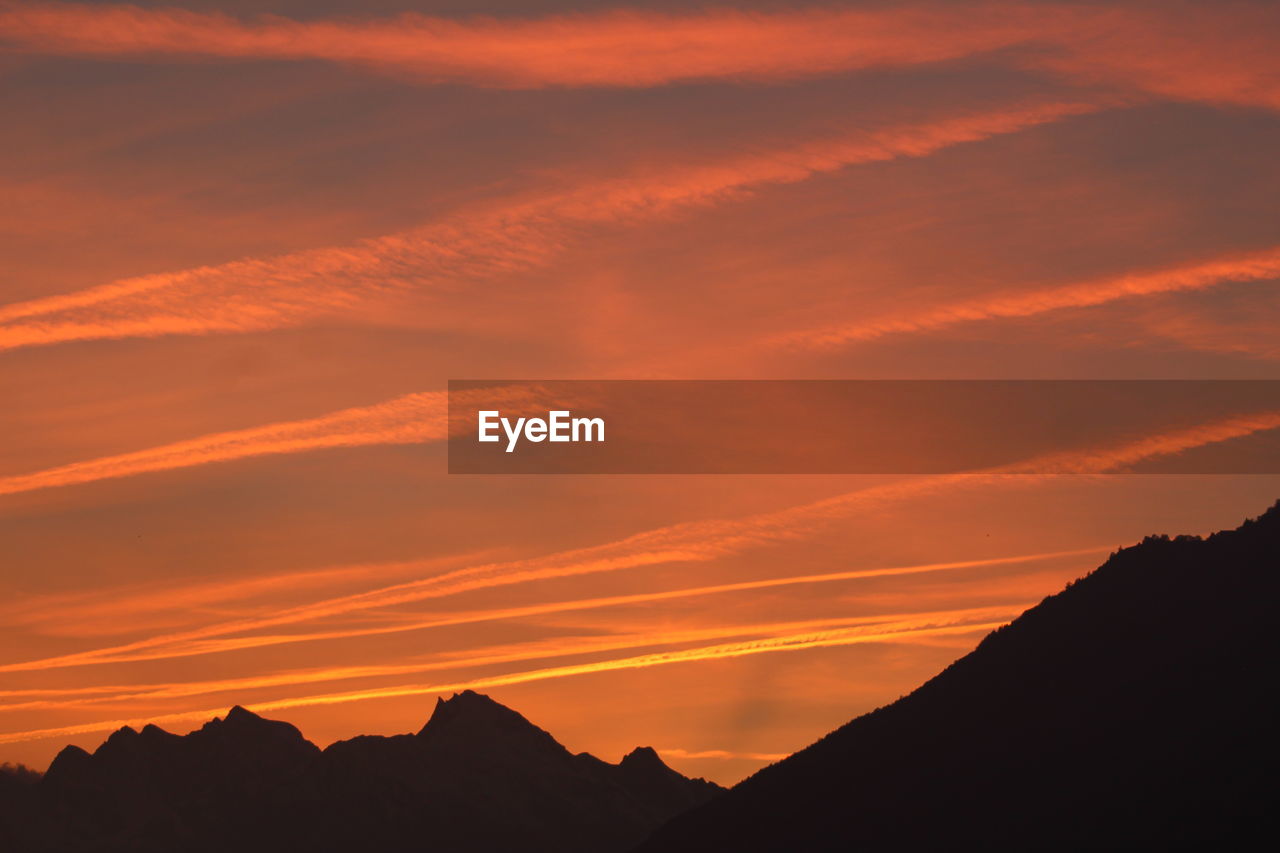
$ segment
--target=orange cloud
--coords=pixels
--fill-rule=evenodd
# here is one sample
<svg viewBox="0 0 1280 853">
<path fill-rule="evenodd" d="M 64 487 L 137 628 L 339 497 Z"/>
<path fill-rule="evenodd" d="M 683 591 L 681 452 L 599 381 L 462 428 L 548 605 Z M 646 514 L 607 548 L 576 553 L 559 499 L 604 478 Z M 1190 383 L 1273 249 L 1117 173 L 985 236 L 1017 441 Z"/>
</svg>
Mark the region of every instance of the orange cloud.
<svg viewBox="0 0 1280 853">
<path fill-rule="evenodd" d="M 788 757 L 789 753 L 738 752 L 722 750 L 708 750 L 692 751 L 679 748 L 659 748 L 655 750 L 661 755 L 676 759 L 710 759 L 743 760 L 773 762 Z"/>
<path fill-rule="evenodd" d="M 1007 620 L 1029 605 L 1022 604 L 905 614 L 831 618 L 745 625 L 732 625 L 616 635 L 599 638 L 564 637 L 492 649 L 481 655 L 475 649 L 442 655 L 436 660 L 408 664 L 331 667 L 240 678 L 160 684 L 46 690 L 0 691 L 0 695 L 21 698 L 32 696 L 53 697 L 0 705 L 0 711 L 78 707 L 99 702 L 134 702 L 333 681 L 419 673 L 556 657 L 563 657 L 647 646 L 669 645 L 745 636 L 772 636 L 819 629 L 858 627 L 858 632 L 886 637 L 908 631 L 975 621 L 986 623 L 994 619 Z"/>
<path fill-rule="evenodd" d="M 1012 45 L 1031 37 L 1061 15 L 1034 15 L 1030 10 L 1005 6 L 1000 18 L 933 6 L 897 11 L 807 10 L 778 14 L 755 14 L 724 10 L 678 15 L 619 11 L 529 20 L 479 18 L 456 20 L 409 14 L 387 19 L 297 21 L 271 15 L 247 23 L 228 16 L 181 10 L 71 4 L 16 4 L 0 14 L 0 32 L 19 50 L 67 55 L 311 59 L 358 64 L 434 82 L 456 81 L 481 85 L 523 88 L 547 86 L 650 86 L 683 80 L 717 78 L 778 79 L 880 66 L 935 62 Z"/>
<path fill-rule="evenodd" d="M 811 141 L 776 151 L 744 155 L 661 173 L 590 184 L 570 191 L 508 201 L 457 213 L 449 220 L 349 246 L 309 250 L 269 259 L 258 259 L 123 280 L 76 292 L 0 306 L 0 350 L 79 340 L 243 332 L 289 327 L 326 315 L 346 313 L 408 291 L 456 280 L 472 281 L 545 263 L 576 238 L 569 232 L 586 225 L 649 220 L 739 197 L 742 193 L 765 186 L 794 183 L 854 165 L 925 156 L 948 147 L 1010 133 L 1102 109 L 1101 103 L 1065 101 L 1029 104 Z"/>
<path fill-rule="evenodd" d="M 139 451 L 80 462 L 23 475 L 0 478 L 0 495 L 82 483 L 268 454 L 293 453 L 316 449 L 388 443 L 413 443 L 440 440 L 447 436 L 447 395 L 444 391 L 409 394 L 377 405 L 347 409 L 311 419 L 275 423 L 253 428 L 219 433 Z"/>
<path fill-rule="evenodd" d="M 1100 553 L 1108 548 L 1089 548 L 1026 555 L 867 569 L 766 579 L 700 587 L 552 602 L 522 606 L 457 612 L 425 618 L 415 616 L 393 623 L 315 632 L 255 635 L 187 641 L 173 641 L 163 645 L 125 651 L 112 655 L 95 655 L 90 662 L 95 664 L 167 659 L 276 645 L 380 635 L 561 613 L 806 584 L 839 582 L 1013 564 Z M 414 564 L 394 564 L 396 572 Z"/>
<path fill-rule="evenodd" d="M 297 707 L 340 704 L 375 699 L 444 693 L 466 689 L 481 689 L 602 672 L 729 658 L 765 653 L 880 642 L 897 642 L 919 637 L 989 631 L 1009 621 L 1005 619 L 998 621 L 909 628 L 885 631 L 856 627 L 823 630 L 723 644 L 491 676 L 447 684 L 413 684 L 275 700 L 246 706 L 251 710 L 262 713 Z M 0 744 L 102 731 L 148 722 L 157 724 L 205 719 L 225 712 L 225 707 L 168 714 L 138 719 L 110 720 L 60 727 L 0 734 Z"/>
<path fill-rule="evenodd" d="M 0 495 L 64 486 L 265 455 L 305 452 L 312 450 L 385 444 L 416 444 L 441 441 L 448 437 L 448 392 L 436 391 L 414 393 L 369 406 L 351 408 L 312 418 L 217 433 L 134 452 L 93 459 L 21 475 L 0 478 Z M 541 393 L 537 387 L 520 385 L 507 392 L 490 388 L 482 392 L 484 400 L 527 400 Z"/>
<path fill-rule="evenodd" d="M 159 619 L 168 619 L 167 626 L 188 621 L 193 617 L 208 616 L 215 607 L 231 602 L 243 602 L 252 607 L 270 606 L 259 602 L 265 597 L 308 590 L 333 589 L 358 582 L 387 581 L 398 576 L 417 575 L 434 570 L 446 570 L 460 564 L 493 557 L 495 549 L 436 558 L 372 564 L 347 565 L 180 585 L 106 588 L 25 598 L 8 602 L 0 608 L 0 613 L 7 624 L 28 626 L 45 635 L 76 637 L 135 632 L 140 625 Z"/>
<path fill-rule="evenodd" d="M 1208 7 L 1187 2 L 1119 5 L 995 2 L 976 5 L 927 3 L 866 9 L 809 8 L 770 13 L 711 9 L 681 14 L 615 11 L 531 19 L 436 18 L 413 14 L 381 19 L 295 20 L 272 15 L 250 20 L 184 10 L 74 4 L 12 4 L 0 12 L 0 33 L 13 50 L 73 56 L 317 60 L 358 65 L 428 83 L 451 82 L 506 88 L 573 86 L 639 87 L 708 79 L 775 81 L 885 67 L 905 67 L 983 55 L 987 61 L 1040 70 L 1082 82 L 1115 85 L 1168 97 L 1280 107 L 1280 63 L 1273 46 L 1278 23 L 1274 9 L 1247 3 L 1221 3 Z"/>
<path fill-rule="evenodd" d="M 1122 470 L 1146 460 L 1176 455 L 1189 450 L 1280 428 L 1280 411 L 1265 411 L 1226 418 L 1222 420 L 1145 437 L 1111 448 L 1104 448 L 1085 453 L 1062 453 L 1047 455 L 1038 463 L 1041 470 L 1048 474 L 1085 474 L 1111 470 Z"/>
<path fill-rule="evenodd" d="M 1265 281 L 1280 277 L 1280 246 L 1263 251 L 1217 258 L 1210 261 L 1037 290 L 1003 294 L 955 303 L 914 313 L 780 335 L 772 339 L 775 344 L 815 348 L 829 348 L 873 340 L 891 335 L 924 333 L 970 322 L 1027 317 L 1062 309 L 1091 307 L 1138 296 L 1204 290 L 1229 282 Z"/>
<path fill-rule="evenodd" d="M 127 660 L 138 653 L 180 647 L 186 655 L 225 651 L 237 642 L 221 637 L 338 615 L 439 598 L 480 589 L 671 563 L 708 561 L 766 545 L 801 539 L 848 514 L 901 500 L 951 489 L 995 484 L 1028 485 L 1048 475 L 1099 473 L 1127 467 L 1137 462 L 1280 427 L 1280 411 L 1221 420 L 1102 448 L 1047 455 L 1013 467 L 980 472 L 922 477 L 885 484 L 782 510 L 734 519 L 698 521 L 659 528 L 605 544 L 535 558 L 493 563 L 451 571 L 432 577 L 282 609 L 268 615 L 227 621 L 189 630 L 163 634 L 120 645 L 1 665 L 0 673 L 97 664 Z M 240 642 L 261 643 L 256 639 Z"/>
</svg>

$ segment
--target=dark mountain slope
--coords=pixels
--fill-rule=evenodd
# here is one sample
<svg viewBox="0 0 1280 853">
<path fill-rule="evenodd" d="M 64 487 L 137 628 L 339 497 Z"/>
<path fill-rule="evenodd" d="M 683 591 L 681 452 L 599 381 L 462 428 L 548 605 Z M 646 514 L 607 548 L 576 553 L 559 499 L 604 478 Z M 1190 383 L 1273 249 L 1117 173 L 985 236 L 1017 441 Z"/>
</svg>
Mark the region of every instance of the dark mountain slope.
<svg viewBox="0 0 1280 853">
<path fill-rule="evenodd" d="M 417 735 L 357 738 L 332 745 L 325 751 L 326 781 L 344 823 L 364 824 L 363 837 L 376 839 L 375 849 L 602 851 L 628 849 L 672 815 L 705 801 L 719 790 L 715 785 L 681 776 L 660 763 L 634 778 L 630 771 L 631 755 L 615 766 L 587 754 L 573 754 L 514 711 L 478 694 L 466 692 L 438 704 L 430 720 Z M 375 797 L 361 796 L 361 789 L 371 778 L 381 787 Z M 431 846 L 404 846 L 405 838 L 431 838 Z M 369 808 L 384 810 L 381 817 L 370 819 Z"/>
<path fill-rule="evenodd" d="M 1273 680 L 1277 661 L 1277 594 L 1280 590 L 1280 508 L 1279 504 L 1257 520 L 1209 537 L 1154 537 L 1113 555 L 1104 565 L 985 638 L 978 648 L 905 698 L 850 722 L 804 750 L 756 774 L 717 799 L 672 820 L 640 850 L 668 853 L 683 851 L 968 850 L 1247 849 L 1246 839 L 1273 831 L 1276 705 Z"/>
<path fill-rule="evenodd" d="M 74 746 L 64 749 L 39 781 L 9 774 L 0 786 L 0 836 L 13 851 L 349 851 L 618 851 L 634 845 L 669 817 L 714 795 L 720 789 L 707 782 L 686 779 L 663 765 L 653 752 L 638 750 L 617 766 L 584 754 L 574 755 L 516 712 L 470 691 L 439 701 L 431 719 L 417 735 L 360 737 L 319 750 L 289 724 L 266 720 L 239 707 L 190 734 L 179 737 L 152 726 L 117 731 L 91 755 Z"/>
</svg>

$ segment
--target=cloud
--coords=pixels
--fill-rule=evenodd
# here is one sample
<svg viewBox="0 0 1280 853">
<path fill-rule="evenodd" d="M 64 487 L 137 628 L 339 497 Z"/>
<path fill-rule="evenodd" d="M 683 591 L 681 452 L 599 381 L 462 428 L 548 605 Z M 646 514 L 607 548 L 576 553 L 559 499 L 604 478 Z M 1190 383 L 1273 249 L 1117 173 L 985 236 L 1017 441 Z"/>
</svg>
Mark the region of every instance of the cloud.
<svg viewBox="0 0 1280 853">
<path fill-rule="evenodd" d="M 374 405 L 346 409 L 313 418 L 281 422 L 239 430 L 226 431 L 128 453 L 102 457 L 30 473 L 0 478 L 0 495 L 18 493 L 266 455 L 295 453 L 323 449 L 389 444 L 420 444 L 446 440 L 448 433 L 448 392 L 434 391 L 409 394 Z M 528 402 L 542 393 L 537 386 L 521 385 L 506 391 L 495 387 L 481 392 L 486 401 Z M 464 401 L 469 392 L 457 392 Z"/>
<path fill-rule="evenodd" d="M 807 538 L 836 520 L 886 504 L 948 490 L 996 485 L 1024 486 L 1061 474 L 1098 474 L 1122 469 L 1147 460 L 1280 427 L 1280 412 L 1261 412 L 1139 438 L 1122 444 L 1046 455 L 1005 469 L 921 477 L 892 482 L 781 510 L 733 519 L 714 519 L 666 526 L 604 544 L 534 558 L 497 562 L 454 570 L 431 577 L 280 609 L 266 615 L 225 621 L 193 629 L 162 634 L 119 645 L 0 665 L 0 672 L 27 671 L 118 662 L 135 656 L 148 657 L 163 649 L 181 649 L 184 655 L 218 652 L 236 647 L 232 635 L 497 587 L 680 562 L 705 562 L 769 545 Z"/>
<path fill-rule="evenodd" d="M 811 140 L 776 150 L 736 155 L 717 161 L 584 185 L 570 190 L 502 201 L 462 211 L 443 221 L 349 246 L 314 249 L 267 259 L 253 259 L 122 280 L 71 293 L 0 306 L 0 350 L 81 340 L 262 331 L 293 326 L 321 317 L 350 314 L 405 293 L 425 289 L 448 290 L 450 282 L 471 282 L 544 264 L 581 238 L 581 229 L 594 225 L 652 220 L 734 199 L 765 186 L 795 183 L 855 165 L 926 156 L 954 145 L 975 142 L 1102 109 L 1103 102 L 1045 101 Z"/>
<path fill-rule="evenodd" d="M 246 609 L 271 606 L 265 602 L 282 593 L 296 594 L 305 590 L 335 590 L 342 587 L 451 568 L 493 558 L 501 549 L 487 549 L 434 558 L 382 563 L 345 565 L 180 584 L 167 583 L 98 588 L 27 597 L 0 604 L 0 614 L 7 625 L 28 627 L 44 636 L 82 637 L 135 633 L 141 626 L 157 623 L 166 628 L 208 616 L 229 602 L 239 602 Z"/>
<path fill-rule="evenodd" d="M 415 443 L 440 440 L 447 436 L 447 393 L 428 392 L 408 395 L 371 406 L 347 409 L 310 419 L 274 423 L 252 428 L 218 433 L 134 452 L 84 461 L 27 474 L 0 478 L 0 495 L 89 482 L 262 455 L 301 452 L 315 449 L 393 443 Z"/>
<path fill-rule="evenodd" d="M 1008 46 L 1031 37 L 1052 21 L 1011 6 L 1000 19 L 933 6 L 888 13 L 822 9 L 766 14 L 718 10 L 679 15 L 620 11 L 525 20 L 478 18 L 458 20 L 409 14 L 389 18 L 297 21 L 272 15 L 246 21 L 215 13 L 74 4 L 15 4 L 0 14 L 0 31 L 17 50 L 66 55 L 190 58 L 323 60 L 361 65 L 429 82 L 454 82 L 513 88 L 552 86 L 652 86 L 684 80 L 730 78 L 757 80 L 782 79 L 880 66 L 935 62 Z"/>
<path fill-rule="evenodd" d="M 675 759 L 704 759 L 745 760 L 771 762 L 779 761 L 788 757 L 788 753 L 741 752 L 715 749 L 690 751 L 682 748 L 658 748 L 656 751 L 663 756 Z"/>
<path fill-rule="evenodd" d="M 563 637 L 478 651 L 472 649 L 437 656 L 436 660 L 403 664 L 331 667 L 248 677 L 189 682 L 48 690 L 0 691 L 2 697 L 27 700 L 0 705 L 0 711 L 81 707 L 97 703 L 139 702 L 343 680 L 411 674 L 440 670 L 449 670 L 556 657 L 564 657 L 648 646 L 673 645 L 734 637 L 784 635 L 799 631 L 860 626 L 858 630 L 880 636 L 928 627 L 997 619 L 1006 621 L 1029 605 L 1018 604 L 903 614 L 830 618 L 783 622 L 689 628 L 595 637 Z"/>
<path fill-rule="evenodd" d="M 1235 2 L 1207 5 L 1188 2 L 1109 4 L 1002 2 L 960 4 L 935 2 L 864 9 L 796 8 L 774 12 L 699 10 L 677 14 L 618 10 L 527 19 L 473 17 L 458 19 L 409 14 L 392 17 L 295 20 L 274 15 L 241 20 L 224 14 L 117 5 L 12 3 L 0 8 L 0 37 L 13 51 L 87 57 L 154 57 L 169 60 L 316 60 L 353 65 L 427 84 L 450 83 L 517 89 L 549 87 L 648 87 L 691 81 L 772 82 L 880 68 L 911 67 L 972 57 L 1064 77 L 1073 82 L 1114 86 L 1173 98 L 1280 108 L 1280 62 L 1273 48 L 1280 19 L 1266 4 Z"/>
<path fill-rule="evenodd" d="M 323 631 L 239 636 L 220 639 L 201 638 L 95 656 L 88 662 L 96 664 L 168 659 L 277 645 L 363 637 L 553 614 L 797 585 L 838 582 L 995 566 L 1101 553 L 1107 548 L 1090 548 L 993 558 L 942 562 L 764 579 L 690 588 L 542 603 L 522 606 L 456 612 L 428 617 L 413 616 L 390 623 Z M 404 572 L 413 563 L 390 564 L 395 572 Z M 353 571 L 366 571 L 364 566 Z M 128 601 L 123 609 L 128 612 Z"/>
<path fill-rule="evenodd" d="M 1204 290 L 1227 283 L 1265 281 L 1280 277 L 1280 246 L 1257 252 L 1224 256 L 1203 262 L 1076 283 L 1063 286 L 993 295 L 900 315 L 777 335 L 770 340 L 775 345 L 822 349 L 865 342 L 888 336 L 930 332 L 966 323 L 1027 317 L 1063 309 L 1093 307 L 1120 300 L 1143 296 Z"/>
<path fill-rule="evenodd" d="M 446 684 L 410 684 L 348 692 L 297 697 L 247 705 L 249 710 L 264 713 L 298 707 L 341 704 L 376 699 L 447 693 L 465 689 L 482 689 L 603 672 L 730 658 L 766 653 L 881 642 L 899 642 L 920 637 L 988 631 L 1008 622 L 1004 619 L 999 621 L 942 625 L 935 627 L 917 627 L 895 630 L 855 627 L 811 631 L 783 636 L 759 638 L 744 641 L 497 675 Z M 0 734 L 1 744 L 103 731 L 148 722 L 156 724 L 206 719 L 226 711 L 225 707 L 160 715 L 139 719 L 112 720 Z"/>
</svg>

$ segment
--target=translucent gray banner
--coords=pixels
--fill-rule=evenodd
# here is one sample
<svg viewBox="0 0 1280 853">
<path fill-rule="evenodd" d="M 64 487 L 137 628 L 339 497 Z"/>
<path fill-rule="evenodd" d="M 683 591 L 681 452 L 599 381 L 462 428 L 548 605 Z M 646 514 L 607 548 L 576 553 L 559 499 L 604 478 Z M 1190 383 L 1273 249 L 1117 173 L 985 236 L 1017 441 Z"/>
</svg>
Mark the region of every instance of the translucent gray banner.
<svg viewBox="0 0 1280 853">
<path fill-rule="evenodd" d="M 449 472 L 459 474 L 942 474 L 979 471 L 1015 474 L 1112 473 L 1280 474 L 1280 380 L 768 380 L 758 381 L 644 380 L 454 380 L 449 383 Z"/>
</svg>

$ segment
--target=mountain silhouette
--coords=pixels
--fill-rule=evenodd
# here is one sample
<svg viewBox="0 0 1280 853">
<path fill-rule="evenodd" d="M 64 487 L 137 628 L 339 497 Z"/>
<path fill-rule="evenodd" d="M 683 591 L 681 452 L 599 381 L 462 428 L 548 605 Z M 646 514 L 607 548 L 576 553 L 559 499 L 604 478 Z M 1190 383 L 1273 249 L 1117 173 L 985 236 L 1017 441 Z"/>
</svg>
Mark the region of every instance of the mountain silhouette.
<svg viewBox="0 0 1280 853">
<path fill-rule="evenodd" d="M 1249 849 L 1274 836 L 1274 800 L 1277 636 L 1276 603 L 1280 587 L 1280 509 L 1279 503 L 1258 519 L 1208 537 L 1152 537 L 1112 555 L 1104 565 L 986 637 L 977 648 L 905 698 L 849 722 L 797 754 L 756 773 L 724 795 L 671 820 L 639 849 L 645 853 L 700 851 L 1101 850 Z"/>
<path fill-rule="evenodd" d="M 93 754 L 69 745 L 42 776 L 6 765 L 0 768 L 0 849 L 36 853 L 120 853 L 307 850 L 640 852 L 978 849 L 982 850 L 1237 849 L 1270 835 L 1277 703 L 1270 685 L 1278 648 L 1273 616 L 1280 585 L 1280 507 L 1279 503 L 1261 517 L 1210 537 L 1149 537 L 986 637 L 977 648 L 905 698 L 860 717 L 724 793 L 712 783 L 681 777 L 648 748 L 637 748 L 616 765 L 569 751 L 518 713 L 471 690 L 438 701 L 430 719 L 417 734 L 357 737 L 319 750 L 288 723 L 267 720 L 239 707 L 183 737 L 150 726 L 117 730 Z"/>
<path fill-rule="evenodd" d="M 712 783 L 684 777 L 666 766 L 651 748 L 637 749 L 615 766 L 585 753 L 575 755 L 516 712 L 480 694 L 468 691 L 438 701 L 429 722 L 415 735 L 357 737 L 319 750 L 288 723 L 268 720 L 239 707 L 182 737 L 151 726 L 116 730 L 93 754 L 69 745 L 56 757 L 42 778 L 10 768 L 0 775 L 0 848 L 9 851 L 114 852 L 335 850 L 421 851 L 623 851 L 635 845 L 669 817 L 715 796 L 721 789 Z"/>
</svg>

